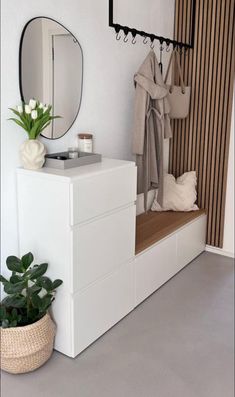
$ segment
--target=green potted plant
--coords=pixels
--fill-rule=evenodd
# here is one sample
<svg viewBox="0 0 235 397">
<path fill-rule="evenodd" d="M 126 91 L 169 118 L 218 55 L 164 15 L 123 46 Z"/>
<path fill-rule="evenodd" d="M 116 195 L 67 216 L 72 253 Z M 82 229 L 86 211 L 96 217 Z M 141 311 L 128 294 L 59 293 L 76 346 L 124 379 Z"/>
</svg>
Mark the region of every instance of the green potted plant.
<svg viewBox="0 0 235 397">
<path fill-rule="evenodd" d="M 2 300 L 0 306 L 1 348 L 1 368 L 6 371 L 12 373 L 22 373 L 35 370 L 46 362 L 52 354 L 55 334 L 55 325 L 50 316 L 48 311 L 55 297 L 55 290 L 62 284 L 62 280 L 58 279 L 54 281 L 45 276 L 48 266 L 47 262 L 37 265 L 32 265 L 34 259 L 33 254 L 30 252 L 20 258 L 13 256 L 9 256 L 6 261 L 7 267 L 11 272 L 11 278 L 7 279 L 0 274 L 0 281 L 3 285 L 6 296 Z"/>
<path fill-rule="evenodd" d="M 31 98 L 28 104 L 22 102 L 16 109 L 10 108 L 10 109 L 16 116 L 9 119 L 13 121 L 27 132 L 28 138 L 21 146 L 20 150 L 20 154 L 23 167 L 27 169 L 38 169 L 42 167 L 45 161 L 45 156 L 46 152 L 45 147 L 42 142 L 37 139 L 44 129 L 48 127 L 53 119 L 61 117 L 59 116 L 51 116 L 52 109 L 52 105 L 44 105 L 37 100 Z"/>
</svg>

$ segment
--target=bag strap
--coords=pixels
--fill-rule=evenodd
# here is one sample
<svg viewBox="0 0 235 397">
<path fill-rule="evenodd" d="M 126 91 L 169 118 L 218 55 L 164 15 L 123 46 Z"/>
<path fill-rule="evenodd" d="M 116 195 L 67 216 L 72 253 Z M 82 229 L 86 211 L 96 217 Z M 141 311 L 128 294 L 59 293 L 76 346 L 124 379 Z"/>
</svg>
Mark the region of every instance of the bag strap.
<svg viewBox="0 0 235 397">
<path fill-rule="evenodd" d="M 164 81 L 165 84 L 167 84 L 168 74 L 169 76 L 170 67 L 172 63 L 174 52 L 175 51 L 174 49 L 171 53 L 170 59 L 168 65 Z M 171 86 L 173 81 L 174 80 L 171 80 Z M 172 68 L 173 70 L 173 67 Z"/>
<path fill-rule="evenodd" d="M 177 51 L 178 50 L 173 50 L 171 54 L 171 55 L 168 66 L 164 82 L 166 85 L 168 77 L 170 68 L 170 67 L 174 57 L 176 57 L 176 65 L 178 70 L 182 92 L 184 95 L 185 91 L 185 86 L 184 82 L 181 68 L 180 64 L 179 55 Z M 171 93 L 173 88 L 174 82 L 174 73 L 175 75 L 174 66 L 174 62 L 172 65 L 172 77 L 170 87 L 170 91 Z"/>
</svg>

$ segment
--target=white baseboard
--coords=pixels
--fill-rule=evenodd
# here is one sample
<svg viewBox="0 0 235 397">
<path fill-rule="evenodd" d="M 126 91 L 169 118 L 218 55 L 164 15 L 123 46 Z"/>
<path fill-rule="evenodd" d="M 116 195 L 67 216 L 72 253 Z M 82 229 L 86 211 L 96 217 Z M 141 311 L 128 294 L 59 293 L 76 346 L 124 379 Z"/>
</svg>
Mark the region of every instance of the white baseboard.
<svg viewBox="0 0 235 397">
<path fill-rule="evenodd" d="M 226 256 L 228 257 L 235 258 L 235 253 L 233 252 L 226 251 L 226 250 L 215 247 L 208 245 L 206 245 L 206 249 L 205 249 L 206 251 L 220 255 Z"/>
</svg>

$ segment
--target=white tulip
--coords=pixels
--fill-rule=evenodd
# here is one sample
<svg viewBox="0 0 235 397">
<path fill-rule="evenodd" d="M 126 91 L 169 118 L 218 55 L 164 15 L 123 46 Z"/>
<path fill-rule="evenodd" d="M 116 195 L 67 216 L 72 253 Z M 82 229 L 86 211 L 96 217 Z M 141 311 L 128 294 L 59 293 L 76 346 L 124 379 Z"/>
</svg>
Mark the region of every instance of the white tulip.
<svg viewBox="0 0 235 397">
<path fill-rule="evenodd" d="M 38 114 L 37 110 L 32 110 L 31 114 L 31 118 L 34 120 L 37 119 L 38 115 Z"/>
<path fill-rule="evenodd" d="M 32 109 L 31 106 L 27 105 L 25 105 L 25 113 L 27 114 L 31 114 Z"/>
<path fill-rule="evenodd" d="M 30 99 L 29 104 L 29 106 L 32 108 L 30 109 L 35 109 L 37 102 L 36 100 L 32 99 Z"/>
<path fill-rule="evenodd" d="M 39 109 L 43 109 L 44 107 L 43 103 L 40 103 L 39 105 Z"/>
<path fill-rule="evenodd" d="M 17 108 L 17 109 L 20 114 L 23 113 L 23 109 L 22 105 L 18 105 Z"/>
<path fill-rule="evenodd" d="M 46 107 L 43 107 L 43 113 L 44 113 L 48 110 L 48 106 L 44 106 Z"/>
</svg>

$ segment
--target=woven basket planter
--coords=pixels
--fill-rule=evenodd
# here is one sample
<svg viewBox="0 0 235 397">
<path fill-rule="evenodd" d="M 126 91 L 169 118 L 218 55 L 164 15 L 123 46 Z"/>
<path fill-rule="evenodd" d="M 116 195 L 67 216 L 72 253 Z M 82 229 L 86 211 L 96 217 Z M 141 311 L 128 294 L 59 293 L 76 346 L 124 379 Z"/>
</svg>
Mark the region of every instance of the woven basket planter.
<svg viewBox="0 0 235 397">
<path fill-rule="evenodd" d="M 9 373 L 18 374 L 33 371 L 41 366 L 49 359 L 52 354 L 55 334 L 55 325 L 48 313 L 44 317 L 35 323 L 27 326 L 1 329 L 1 368 Z"/>
</svg>

